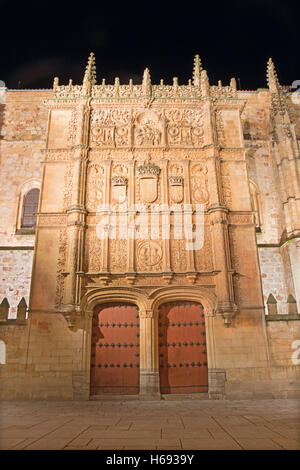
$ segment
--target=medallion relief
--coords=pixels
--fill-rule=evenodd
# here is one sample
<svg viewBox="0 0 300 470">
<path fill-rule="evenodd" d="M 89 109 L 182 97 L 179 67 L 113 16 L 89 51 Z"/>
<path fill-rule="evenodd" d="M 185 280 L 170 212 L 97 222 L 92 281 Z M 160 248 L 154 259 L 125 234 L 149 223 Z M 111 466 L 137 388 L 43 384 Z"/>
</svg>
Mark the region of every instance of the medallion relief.
<svg viewBox="0 0 300 470">
<path fill-rule="evenodd" d="M 141 271 L 161 271 L 162 259 L 163 255 L 162 248 L 160 242 L 152 240 L 145 240 L 137 242 L 136 257 L 137 269 Z"/>
</svg>

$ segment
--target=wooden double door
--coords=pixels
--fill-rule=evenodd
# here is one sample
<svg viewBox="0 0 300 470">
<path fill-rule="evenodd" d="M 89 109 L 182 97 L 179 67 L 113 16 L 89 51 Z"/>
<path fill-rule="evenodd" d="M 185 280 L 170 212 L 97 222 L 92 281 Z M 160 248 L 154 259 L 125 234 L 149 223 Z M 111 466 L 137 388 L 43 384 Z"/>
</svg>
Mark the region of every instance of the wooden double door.
<svg viewBox="0 0 300 470">
<path fill-rule="evenodd" d="M 91 395 L 107 393 L 112 394 L 139 394 L 140 359 L 140 326 L 138 309 L 135 305 L 122 303 L 99 304 L 94 310 L 92 329 L 91 371 Z M 161 394 L 180 393 L 192 393 L 207 392 L 208 388 L 207 356 L 206 349 L 205 320 L 202 304 L 187 301 L 166 303 L 159 307 L 158 318 L 158 351 L 160 382 L 160 390 Z"/>
<path fill-rule="evenodd" d="M 134 305 L 128 304 L 110 303 L 108 304 L 102 304 L 95 307 L 92 323 L 91 379 L 91 395 L 107 393 L 112 394 L 139 394 L 139 339 L 140 333 L 138 308 Z"/>
<path fill-rule="evenodd" d="M 174 302 L 160 305 L 158 317 L 159 351 L 160 389 L 162 394 L 166 394 L 199 393 L 208 391 L 208 378 L 205 321 L 203 308 L 201 304 L 193 302 Z"/>
</svg>

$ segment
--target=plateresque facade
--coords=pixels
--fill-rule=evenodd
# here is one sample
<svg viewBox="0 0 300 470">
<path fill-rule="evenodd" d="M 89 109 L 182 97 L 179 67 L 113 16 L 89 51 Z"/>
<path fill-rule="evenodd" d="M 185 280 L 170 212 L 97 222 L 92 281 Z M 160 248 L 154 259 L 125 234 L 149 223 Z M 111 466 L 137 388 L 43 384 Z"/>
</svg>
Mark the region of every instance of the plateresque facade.
<svg viewBox="0 0 300 470">
<path fill-rule="evenodd" d="M 67 399 L 94 399 L 106 394 L 135 394 L 141 397 L 158 398 L 170 394 L 195 393 L 212 398 L 300 397 L 300 194 L 299 177 L 300 101 L 297 94 L 280 85 L 271 58 L 267 67 L 268 88 L 251 91 L 237 91 L 235 78 L 226 86 L 212 86 L 198 56 L 195 57 L 193 77 L 187 85 L 181 85 L 175 77 L 172 85 L 152 84 L 149 69 L 145 70 L 140 84 L 122 85 L 116 77 L 114 85 L 96 84 L 95 58 L 91 53 L 82 85 L 61 85 L 55 77 L 53 90 L 1 90 L 0 143 L 1 148 L 0 295 L 0 396 L 4 399 L 60 398 Z"/>
</svg>

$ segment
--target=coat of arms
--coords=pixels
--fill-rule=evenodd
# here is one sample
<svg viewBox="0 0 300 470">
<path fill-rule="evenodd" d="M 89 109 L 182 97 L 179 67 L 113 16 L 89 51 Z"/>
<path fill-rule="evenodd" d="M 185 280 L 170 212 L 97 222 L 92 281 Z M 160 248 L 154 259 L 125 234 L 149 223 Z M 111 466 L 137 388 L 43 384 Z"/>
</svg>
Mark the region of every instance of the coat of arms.
<svg viewBox="0 0 300 470">
<path fill-rule="evenodd" d="M 160 171 L 159 167 L 153 164 L 148 161 L 141 165 L 137 169 L 137 173 L 139 177 L 140 198 L 142 202 L 148 203 L 152 203 L 157 199 L 158 193 L 158 179 Z"/>
<path fill-rule="evenodd" d="M 183 198 L 183 178 L 181 177 L 176 176 L 176 177 L 173 176 L 169 178 L 169 188 L 171 202 L 178 203 L 182 202 Z"/>
</svg>

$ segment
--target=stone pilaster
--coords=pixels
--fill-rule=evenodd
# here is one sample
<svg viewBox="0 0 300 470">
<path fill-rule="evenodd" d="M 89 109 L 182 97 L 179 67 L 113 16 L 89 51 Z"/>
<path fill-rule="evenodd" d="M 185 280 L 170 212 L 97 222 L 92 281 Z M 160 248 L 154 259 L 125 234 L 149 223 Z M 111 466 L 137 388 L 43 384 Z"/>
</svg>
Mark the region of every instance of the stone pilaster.
<svg viewBox="0 0 300 470">
<path fill-rule="evenodd" d="M 157 318 L 154 317 L 152 310 L 141 310 L 140 313 L 140 397 L 160 397 L 159 377 L 158 354 L 157 329 Z"/>
</svg>

